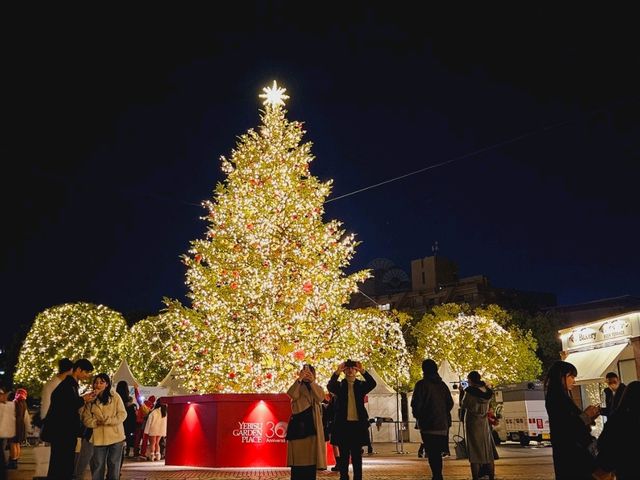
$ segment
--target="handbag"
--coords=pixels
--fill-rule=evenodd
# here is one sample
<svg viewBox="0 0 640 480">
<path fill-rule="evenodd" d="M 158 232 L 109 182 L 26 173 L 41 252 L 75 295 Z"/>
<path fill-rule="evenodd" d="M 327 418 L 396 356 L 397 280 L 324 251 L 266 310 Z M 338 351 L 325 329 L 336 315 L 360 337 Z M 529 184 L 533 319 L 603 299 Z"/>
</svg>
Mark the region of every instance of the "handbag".
<svg viewBox="0 0 640 480">
<path fill-rule="evenodd" d="M 466 444 L 466 439 L 459 435 L 453 435 L 453 440 L 455 445 L 456 459 L 464 459 L 468 458 L 468 452 Z"/>
<path fill-rule="evenodd" d="M 316 430 L 313 416 L 312 405 L 306 409 L 296 414 L 292 414 L 289 421 L 285 438 L 287 440 L 295 440 L 310 437 L 308 436 L 316 435 Z"/>
</svg>

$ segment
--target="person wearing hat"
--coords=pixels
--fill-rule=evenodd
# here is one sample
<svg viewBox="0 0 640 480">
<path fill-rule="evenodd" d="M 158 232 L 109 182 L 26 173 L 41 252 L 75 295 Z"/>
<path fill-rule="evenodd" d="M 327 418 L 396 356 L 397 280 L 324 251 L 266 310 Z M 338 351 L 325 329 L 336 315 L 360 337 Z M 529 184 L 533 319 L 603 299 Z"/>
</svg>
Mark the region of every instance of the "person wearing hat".
<svg viewBox="0 0 640 480">
<path fill-rule="evenodd" d="M 26 439 L 26 432 L 31 429 L 31 421 L 27 406 L 27 391 L 23 388 L 18 388 L 15 393 L 14 401 L 15 409 L 15 419 L 16 425 L 15 432 L 15 436 L 9 439 L 10 455 L 9 461 L 7 465 L 7 469 L 17 469 L 17 465 L 21 454 L 21 445 Z"/>
</svg>

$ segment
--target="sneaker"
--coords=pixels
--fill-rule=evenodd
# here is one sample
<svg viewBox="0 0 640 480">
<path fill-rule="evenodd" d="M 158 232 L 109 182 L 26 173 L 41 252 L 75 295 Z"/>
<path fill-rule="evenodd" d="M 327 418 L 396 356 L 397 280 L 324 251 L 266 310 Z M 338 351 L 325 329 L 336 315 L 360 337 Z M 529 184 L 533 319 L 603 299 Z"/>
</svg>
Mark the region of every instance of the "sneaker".
<svg viewBox="0 0 640 480">
<path fill-rule="evenodd" d="M 332 467 L 331 470 L 333 472 L 337 472 L 339 471 L 339 467 L 340 466 L 336 465 Z"/>
<path fill-rule="evenodd" d="M 158 451 L 155 455 L 155 459 L 156 461 L 160 461 L 161 459 L 161 455 Z"/>
</svg>

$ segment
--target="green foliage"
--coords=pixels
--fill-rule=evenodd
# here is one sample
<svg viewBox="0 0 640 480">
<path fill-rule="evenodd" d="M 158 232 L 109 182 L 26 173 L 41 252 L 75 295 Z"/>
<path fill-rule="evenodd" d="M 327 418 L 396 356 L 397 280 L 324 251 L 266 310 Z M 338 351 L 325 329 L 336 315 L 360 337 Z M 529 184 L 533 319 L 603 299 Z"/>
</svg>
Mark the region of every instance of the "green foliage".
<svg viewBox="0 0 640 480">
<path fill-rule="evenodd" d="M 182 318 L 173 311 L 165 311 L 158 315 L 148 317 L 138 322 L 133 326 L 127 339 L 123 344 L 123 355 L 137 380 L 143 385 L 157 385 L 168 373 L 175 363 L 177 357 L 175 353 L 176 345 L 179 341 L 178 330 L 178 324 Z"/>
<path fill-rule="evenodd" d="M 560 354 L 562 347 L 558 332 L 559 326 L 562 320 L 558 315 L 551 313 L 542 313 L 532 314 L 525 312 L 513 312 L 512 319 L 513 324 L 524 330 L 531 331 L 537 343 L 536 353 L 542 362 L 543 372 L 546 372 L 554 362 L 560 359 Z"/>
<path fill-rule="evenodd" d="M 470 370 L 476 370 L 493 383 L 518 382 L 537 378 L 541 372 L 541 364 L 535 354 L 537 343 L 531 332 L 517 327 L 510 324 L 508 313 L 494 305 L 477 310 L 472 314 L 468 305 L 446 304 L 434 307 L 432 313 L 427 314 L 414 326 L 414 334 L 417 339 L 417 347 L 413 371 L 419 370 L 418 365 L 425 358 L 433 358 L 438 364 L 447 359 L 452 368 L 463 379 Z"/>
<path fill-rule="evenodd" d="M 58 360 L 65 357 L 75 360 L 86 357 L 93 363 L 95 372 L 115 373 L 121 361 L 122 344 L 128 334 L 126 323 L 121 314 L 102 305 L 79 302 L 60 305 L 45 310 L 37 315 L 21 349 L 17 368 L 14 378 L 15 382 L 27 387 L 32 395 L 37 396 L 43 384 L 56 373 Z"/>
</svg>

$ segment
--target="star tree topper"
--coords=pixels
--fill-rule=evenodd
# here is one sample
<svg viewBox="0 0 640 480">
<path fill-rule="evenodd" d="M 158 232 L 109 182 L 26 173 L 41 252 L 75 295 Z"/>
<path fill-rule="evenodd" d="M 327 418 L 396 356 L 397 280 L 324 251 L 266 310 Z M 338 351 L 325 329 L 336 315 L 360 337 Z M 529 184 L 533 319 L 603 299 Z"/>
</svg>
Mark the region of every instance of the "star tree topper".
<svg viewBox="0 0 640 480">
<path fill-rule="evenodd" d="M 274 79 L 272 87 L 265 87 L 262 89 L 264 93 L 259 95 L 259 99 L 260 98 L 266 99 L 263 102 L 264 105 L 270 105 L 272 108 L 280 105 L 284 106 L 285 104 L 284 100 L 291 98 L 285 94 L 287 88 L 278 87 L 276 82 Z"/>
</svg>

